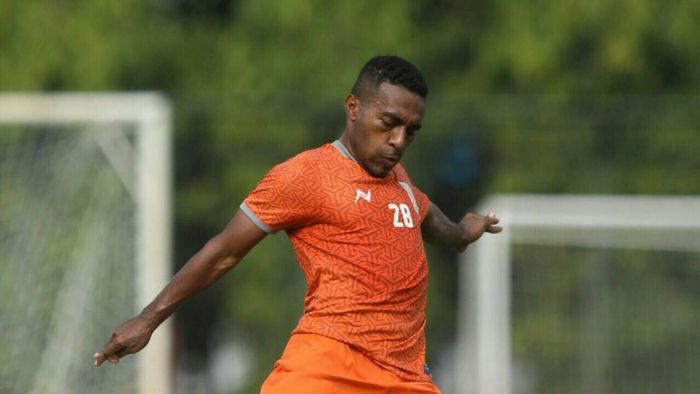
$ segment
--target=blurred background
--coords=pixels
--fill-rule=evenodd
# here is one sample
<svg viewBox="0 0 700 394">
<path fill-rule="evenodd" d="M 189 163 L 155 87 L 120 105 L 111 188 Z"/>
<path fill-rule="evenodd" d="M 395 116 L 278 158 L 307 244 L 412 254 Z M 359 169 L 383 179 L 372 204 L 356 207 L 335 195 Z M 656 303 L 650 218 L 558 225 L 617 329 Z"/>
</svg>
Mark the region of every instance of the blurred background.
<svg viewBox="0 0 700 394">
<path fill-rule="evenodd" d="M 403 161 L 415 183 L 455 221 L 489 194 L 508 193 L 650 195 L 697 195 L 700 191 L 700 2 L 648 0 L 588 1 L 354 1 L 350 2 L 302 1 L 167 0 L 35 1 L 0 1 L 0 90 L 7 92 L 161 92 L 172 104 L 174 200 L 173 273 L 226 224 L 248 192 L 272 166 L 301 151 L 336 139 L 343 127 L 342 103 L 363 64 L 375 54 L 395 54 L 409 59 L 422 70 L 430 89 L 424 125 Z M 591 274 L 584 263 L 590 250 L 519 246 L 514 249 L 513 357 L 527 364 L 515 393 L 636 392 L 697 392 L 700 381 L 700 255 L 690 252 L 611 251 L 595 261 L 609 261 L 608 268 Z M 211 288 L 182 306 L 174 317 L 173 370 L 177 393 L 255 393 L 281 352 L 301 312 L 305 285 L 287 238 L 281 234 L 266 238 L 239 266 Z M 34 149 L 28 163 L 44 159 L 36 144 L 47 139 L 41 130 L 0 126 L 0 207 L 0 262 L 3 271 L 0 325 L 5 331 L 41 321 L 41 307 L 29 321 L 19 319 L 17 286 L 43 288 L 63 274 L 46 271 L 55 260 L 46 260 L 18 281 L 9 276 L 24 257 L 7 243 L 14 231 L 11 208 L 12 152 L 29 143 Z M 429 246 L 428 362 L 444 392 L 462 392 L 452 384 L 458 284 L 457 254 Z M 10 357 L 0 362 L 0 393 L 37 392 L 36 376 L 26 370 L 34 363 L 29 355 L 25 365 Z M 600 358 L 582 355 L 585 336 L 548 344 L 547 339 L 577 330 L 615 331 Z M 602 312 L 617 315 L 615 326 L 590 324 L 584 295 L 613 283 L 602 299 L 621 303 Z M 102 317 L 106 330 L 95 337 L 94 350 L 107 340 L 112 328 L 130 316 L 128 309 Z M 661 326 L 647 328 L 643 340 L 625 339 L 640 312 Z M 593 392 L 581 388 L 590 371 L 582 364 L 603 358 L 607 373 L 597 373 Z M 94 373 L 116 385 L 122 384 L 111 367 Z M 658 294 L 650 308 L 639 304 L 639 294 Z M 42 330 L 25 338 L 42 352 Z M 60 155 L 36 166 L 51 166 L 62 162 Z"/>
</svg>

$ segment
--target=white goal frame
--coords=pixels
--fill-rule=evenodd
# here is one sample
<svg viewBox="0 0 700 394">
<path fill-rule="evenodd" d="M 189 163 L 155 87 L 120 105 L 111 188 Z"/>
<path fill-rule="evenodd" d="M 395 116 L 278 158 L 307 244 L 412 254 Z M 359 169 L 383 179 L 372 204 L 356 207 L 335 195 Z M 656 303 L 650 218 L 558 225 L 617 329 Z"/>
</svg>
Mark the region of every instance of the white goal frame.
<svg viewBox="0 0 700 394">
<path fill-rule="evenodd" d="M 460 256 L 460 293 L 459 298 L 455 386 L 458 393 L 493 394 L 509 394 L 513 392 L 512 373 L 510 304 L 511 288 L 510 252 L 512 244 L 585 246 L 583 247 L 700 252 L 700 197 L 571 195 L 494 195 L 486 199 L 478 208 L 479 213 L 495 212 L 504 227 L 504 233 L 496 235 L 486 234 Z"/>
<path fill-rule="evenodd" d="M 138 312 L 154 298 L 170 278 L 172 226 L 171 207 L 172 186 L 171 163 L 171 108 L 167 99 L 157 93 L 57 93 L 53 94 L 31 93 L 2 93 L 0 97 L 0 125 L 20 125 L 43 124 L 64 125 L 69 124 L 92 125 L 101 124 L 130 126 L 135 138 L 135 150 L 126 140 L 98 141 L 99 146 L 134 199 L 136 210 L 135 250 L 136 254 L 134 286 L 136 290 L 134 311 Z M 137 357 L 138 393 L 172 393 L 171 358 L 171 324 L 166 322 L 156 331 L 147 347 Z M 136 171 L 130 171 L 124 166 L 125 154 L 136 161 Z M 105 341 L 109 338 L 110 332 L 105 332 Z M 86 362 L 90 362 L 91 355 L 86 355 Z"/>
</svg>

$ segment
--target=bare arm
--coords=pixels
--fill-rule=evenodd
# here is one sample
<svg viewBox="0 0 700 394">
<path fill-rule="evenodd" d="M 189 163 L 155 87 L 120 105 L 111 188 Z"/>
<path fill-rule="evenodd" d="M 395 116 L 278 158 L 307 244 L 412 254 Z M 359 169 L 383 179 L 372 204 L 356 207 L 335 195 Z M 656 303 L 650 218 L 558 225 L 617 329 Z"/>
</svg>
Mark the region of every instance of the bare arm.
<svg viewBox="0 0 700 394">
<path fill-rule="evenodd" d="M 98 352 L 94 353 L 94 365 L 99 366 L 106 360 L 115 363 L 123 356 L 140 351 L 147 344 L 156 328 L 173 313 L 182 302 L 209 286 L 237 264 L 253 247 L 265 237 L 266 233 L 257 227 L 240 209 L 221 233 L 209 240 L 206 245 L 185 264 L 160 293 L 140 314 L 124 323 L 115 330 L 107 344 Z"/>
<path fill-rule="evenodd" d="M 492 212 L 485 216 L 473 213 L 468 213 L 457 223 L 452 222 L 436 205 L 430 203 L 429 209 L 428 213 L 421 226 L 421 230 L 425 240 L 431 243 L 447 246 L 461 252 L 465 250 L 468 245 L 478 240 L 485 232 L 492 233 L 500 233 L 503 228 L 495 225 L 500 222 Z"/>
</svg>

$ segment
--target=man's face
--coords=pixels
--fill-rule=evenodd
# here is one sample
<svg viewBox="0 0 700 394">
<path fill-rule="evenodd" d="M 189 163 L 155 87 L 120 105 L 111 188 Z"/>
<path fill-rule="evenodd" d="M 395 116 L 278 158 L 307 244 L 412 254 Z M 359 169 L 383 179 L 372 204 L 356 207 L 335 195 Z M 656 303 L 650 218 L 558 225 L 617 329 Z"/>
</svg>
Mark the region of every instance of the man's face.
<svg viewBox="0 0 700 394">
<path fill-rule="evenodd" d="M 346 113 L 350 122 L 347 135 L 350 151 L 361 166 L 373 177 L 384 178 L 399 161 L 403 153 L 412 142 L 416 132 L 420 129 L 425 106 L 425 99 L 414 93 L 400 86 L 382 82 L 375 94 L 363 99 L 350 95 L 346 98 L 345 105 Z"/>
</svg>

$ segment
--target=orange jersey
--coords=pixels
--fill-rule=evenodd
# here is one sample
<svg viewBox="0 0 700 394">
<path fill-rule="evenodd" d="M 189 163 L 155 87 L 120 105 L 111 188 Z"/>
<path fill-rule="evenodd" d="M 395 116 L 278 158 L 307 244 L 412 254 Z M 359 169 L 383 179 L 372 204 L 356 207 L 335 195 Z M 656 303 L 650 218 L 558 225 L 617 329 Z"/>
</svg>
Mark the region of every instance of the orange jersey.
<svg viewBox="0 0 700 394">
<path fill-rule="evenodd" d="M 281 358 L 276 362 L 274 368 L 261 387 L 260 394 L 327 394 L 331 393 L 354 394 L 440 394 L 440 390 L 431 381 L 405 381 L 394 374 L 380 367 L 373 361 L 353 347 L 328 337 L 315 334 L 293 334 L 290 339 Z"/>
<path fill-rule="evenodd" d="M 268 232 L 286 230 L 305 276 L 308 288 L 305 298 L 303 315 L 293 333 L 310 333 L 330 337 L 353 346 L 382 367 L 407 380 L 418 381 L 431 380 L 425 373 L 425 313 L 428 267 L 422 240 L 420 225 L 428 211 L 429 203 L 427 196 L 413 186 L 405 170 L 398 164 L 385 178 L 374 178 L 355 162 L 340 142 L 340 140 L 302 153 L 273 168 L 241 204 L 241 208 L 259 227 Z"/>
</svg>

